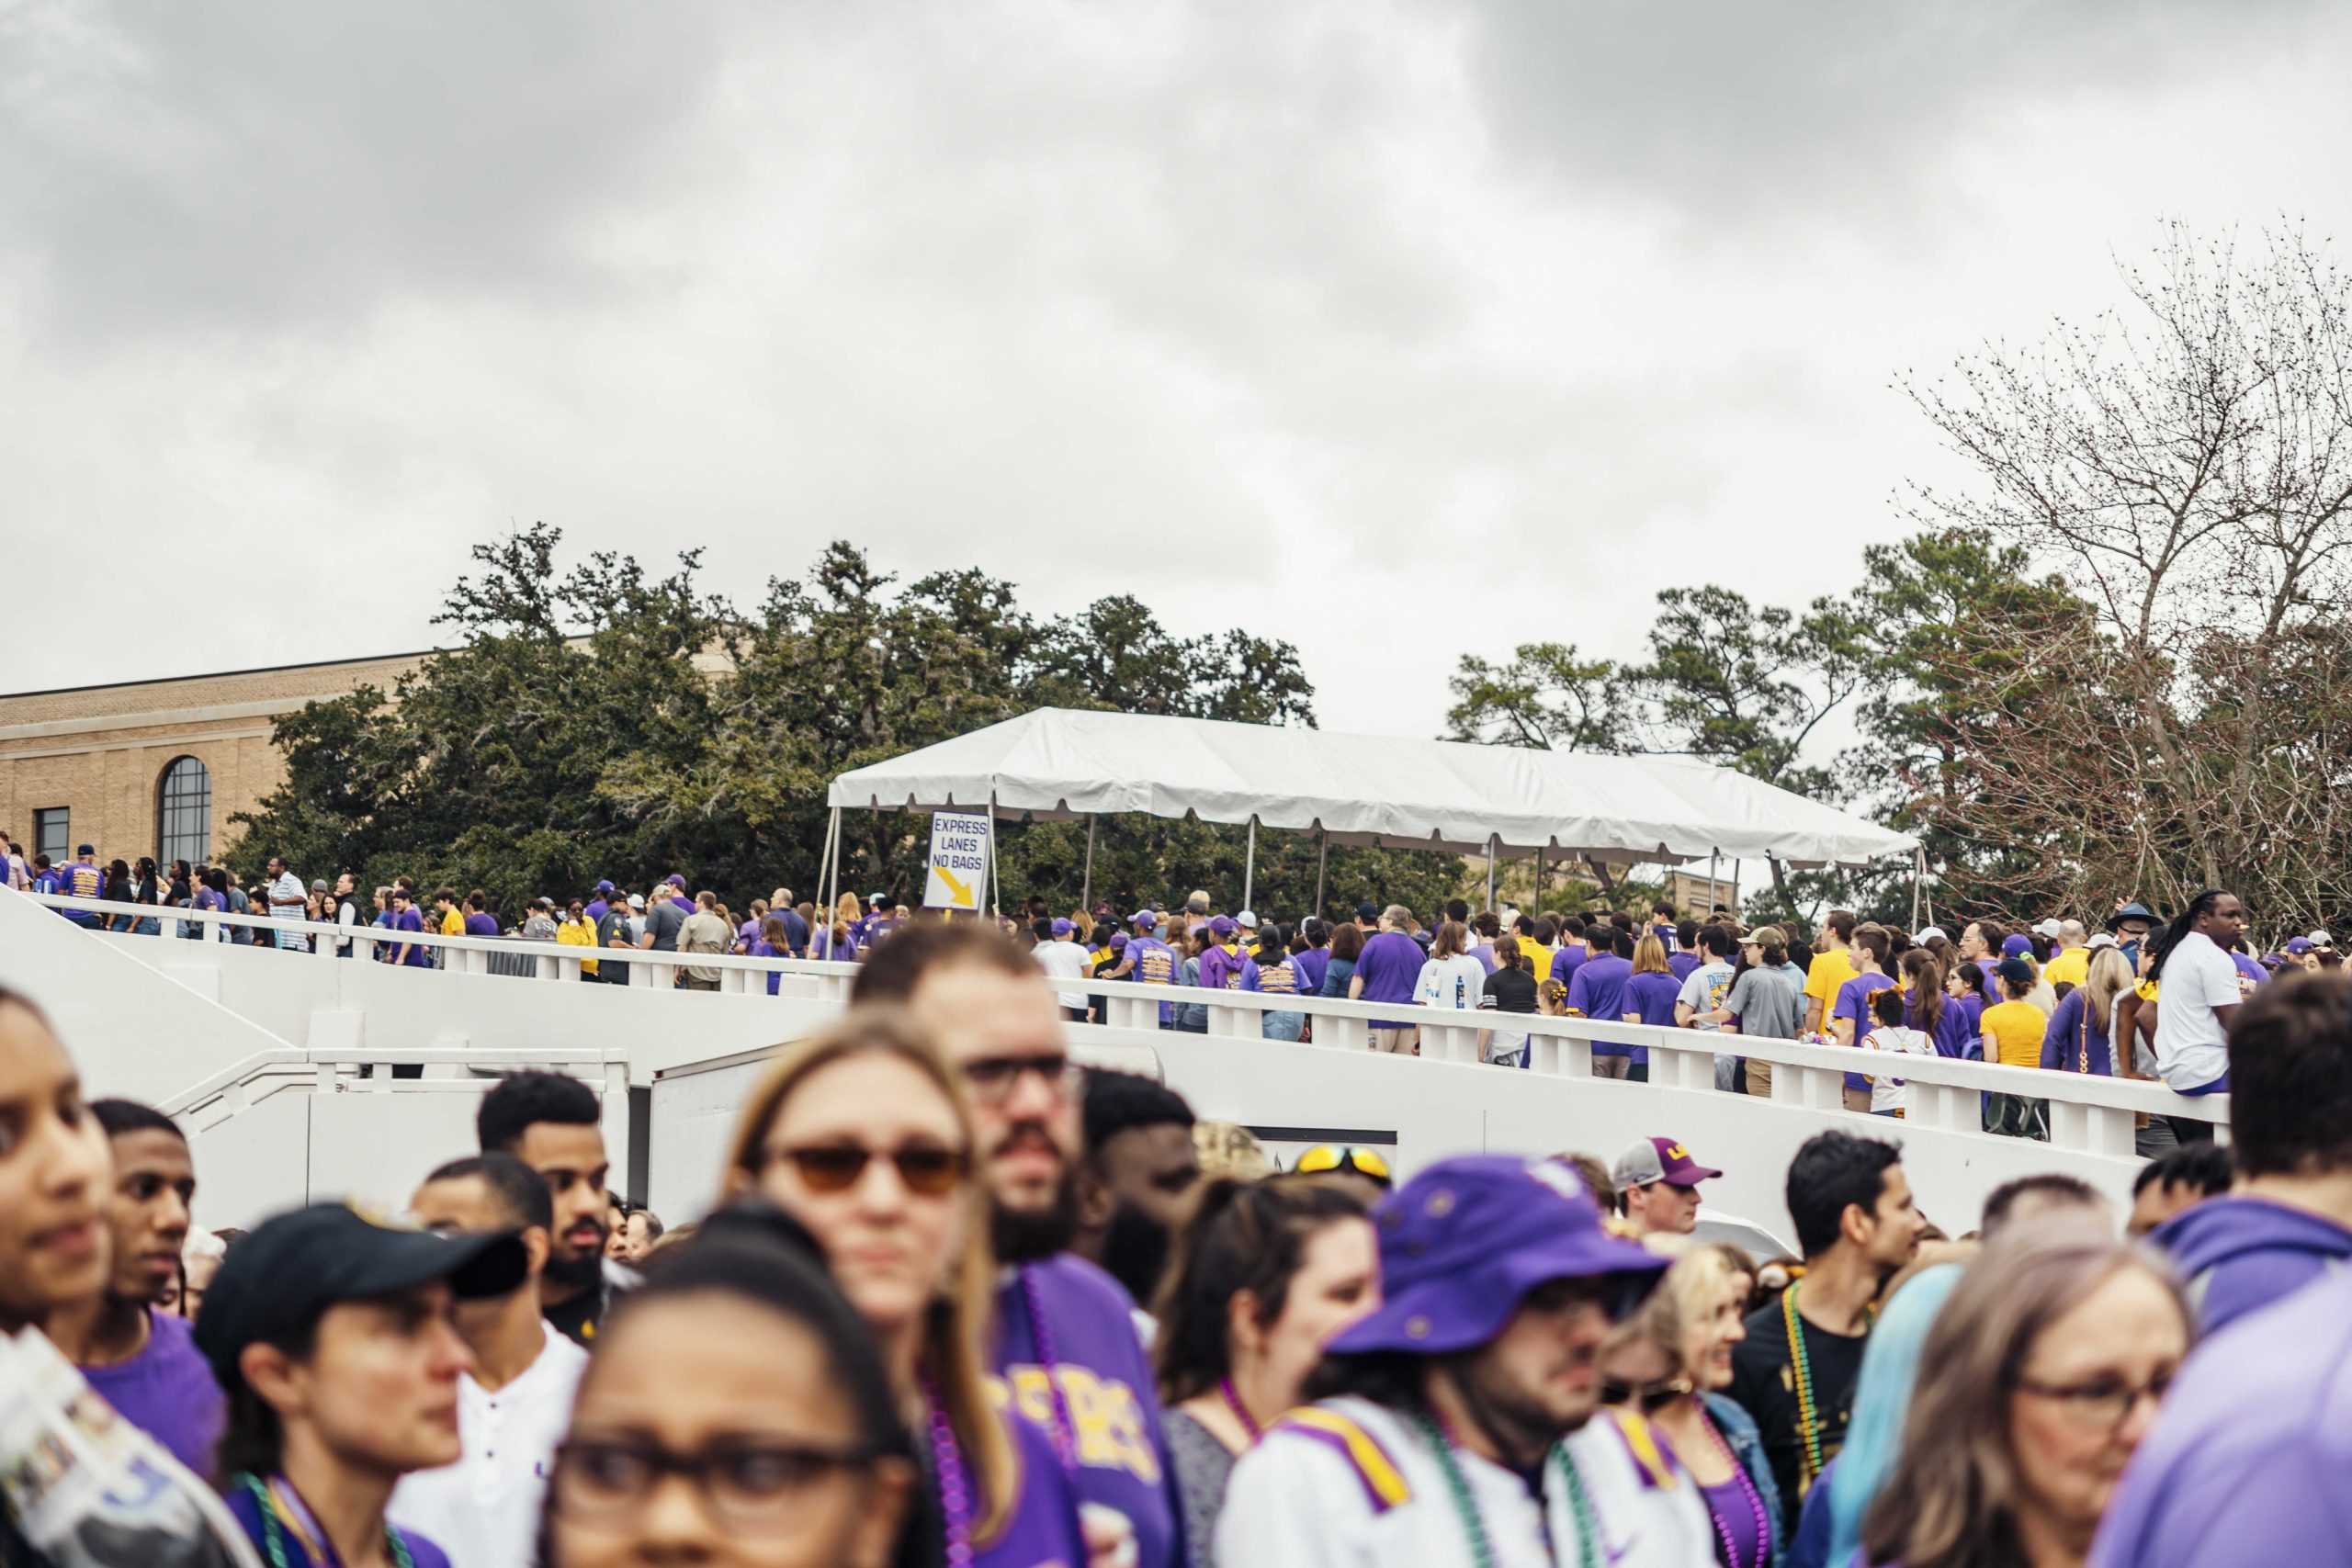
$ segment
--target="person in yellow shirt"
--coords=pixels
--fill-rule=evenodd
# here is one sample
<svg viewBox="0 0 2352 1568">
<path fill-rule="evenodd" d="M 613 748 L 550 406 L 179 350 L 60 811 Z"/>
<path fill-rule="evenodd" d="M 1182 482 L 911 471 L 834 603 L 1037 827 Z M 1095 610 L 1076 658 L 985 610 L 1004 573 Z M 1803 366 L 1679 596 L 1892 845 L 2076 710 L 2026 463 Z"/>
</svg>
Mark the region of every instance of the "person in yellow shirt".
<svg viewBox="0 0 2352 1568">
<path fill-rule="evenodd" d="M 456 937 L 464 935 L 464 916 L 458 901 L 458 896 L 454 888 L 444 887 L 436 891 L 434 897 L 438 933 L 446 936 Z"/>
<path fill-rule="evenodd" d="M 1825 1032 L 1832 1007 L 1842 987 L 1859 976 L 1849 952 L 1858 917 L 1851 910 L 1832 909 L 1825 924 L 1825 949 L 1815 955 L 1809 966 L 1803 992 L 1806 999 L 1804 1034 Z"/>
<path fill-rule="evenodd" d="M 1549 921 L 1533 919 L 1522 915 L 1515 922 L 1521 954 L 1527 961 L 1539 993 L 1549 979 L 1555 953 L 1553 942 L 1557 933 Z"/>
<path fill-rule="evenodd" d="M 556 941 L 562 945 L 584 946 L 594 951 L 596 945 L 594 923 L 586 919 L 582 902 L 574 898 L 568 906 L 565 918 L 557 927 Z M 582 975 L 583 979 L 594 981 L 598 971 L 598 961 L 591 956 L 582 960 Z"/>
<path fill-rule="evenodd" d="M 2053 987 L 2062 985 L 2079 987 L 2086 982 L 2091 954 L 2086 945 L 2086 931 L 2082 922 L 2070 919 L 2056 923 L 2055 940 L 2061 949 L 2043 968 L 2043 978 Z"/>
<path fill-rule="evenodd" d="M 2039 982 L 2032 964 L 2020 956 L 2005 957 L 1996 967 L 1996 977 L 2004 999 L 1985 1009 L 1980 1021 L 1984 1061 L 2009 1066 L 2038 1068 L 2048 1020 L 2042 1010 L 2025 999 Z M 1986 1131 L 2021 1136 L 2048 1137 L 2047 1100 L 2012 1093 L 1993 1094 L 1985 1109 Z"/>
</svg>

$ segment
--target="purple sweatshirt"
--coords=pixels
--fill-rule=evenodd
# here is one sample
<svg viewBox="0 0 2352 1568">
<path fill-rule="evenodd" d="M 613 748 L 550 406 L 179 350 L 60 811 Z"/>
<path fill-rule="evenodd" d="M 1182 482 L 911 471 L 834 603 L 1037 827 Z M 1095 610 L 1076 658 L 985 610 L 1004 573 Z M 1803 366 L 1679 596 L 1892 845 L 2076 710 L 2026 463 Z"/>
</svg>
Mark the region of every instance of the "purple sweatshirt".
<svg viewBox="0 0 2352 1568">
<path fill-rule="evenodd" d="M 149 1309 L 150 1333 L 148 1343 L 138 1354 L 118 1364 L 81 1369 L 87 1382 L 125 1420 L 160 1441 L 179 1461 L 200 1477 L 211 1478 L 214 1449 L 223 1427 L 225 1398 L 203 1357 L 193 1345 L 191 1326 L 186 1319 Z"/>
<path fill-rule="evenodd" d="M 2162 1224 L 2149 1235 L 2152 1242 L 2171 1256 L 2186 1280 L 2205 1333 L 2217 1332 L 2246 1314 L 2283 1298 L 2352 1257 L 2352 1233 L 2319 1216 L 2256 1196 L 2222 1196 L 2199 1202 Z"/>
<path fill-rule="evenodd" d="M 1136 1568 L 1179 1568 L 1185 1562 L 1181 1513 L 1152 1373 L 1135 1325 L 1133 1302 L 1123 1288 L 1096 1266 L 1066 1253 L 1013 1269 L 999 1291 L 997 1342 L 992 1360 L 1017 1412 L 1048 1437 L 1060 1427 L 1064 1413 L 1074 1426 L 1075 1483 L 1079 1499 L 1115 1508 L 1133 1523 L 1139 1551 Z M 1032 1294 L 1044 1312 L 1045 1333 L 1038 1333 L 1028 1310 Z"/>
<path fill-rule="evenodd" d="M 1633 974 L 1631 961 L 1611 955 L 1592 957 L 1578 966 L 1568 987 L 1565 1006 L 1569 1010 L 1590 1019 L 1620 1021 L 1623 1011 L 1624 989 Z M 1595 1043 L 1591 1048 L 1594 1057 L 1636 1055 L 1645 1060 L 1646 1049 L 1617 1043 Z"/>
<path fill-rule="evenodd" d="M 1246 952 L 1212 945 L 1200 955 L 1200 986 L 1216 989 L 1255 991 L 1258 987 L 1258 966 Z"/>
<path fill-rule="evenodd" d="M 2342 1501 L 2342 1480 L 2352 1463 L 2352 1270 L 2339 1272 L 2199 1345 L 2174 1383 L 2155 1426 L 2134 1456 L 2109 1506 L 2089 1559 L 2089 1568 L 2186 1568 L 2223 1561 L 2246 1563 L 2336 1563 L 2352 1562 L 2352 1513 Z"/>
<path fill-rule="evenodd" d="M 1078 1509 L 1080 1501 L 1043 1428 L 1017 1419 L 1009 1423 L 1021 1469 L 1016 1508 L 994 1537 L 975 1544 L 974 1568 L 1036 1568 L 1042 1564 L 1083 1564 L 1086 1555 Z"/>
</svg>

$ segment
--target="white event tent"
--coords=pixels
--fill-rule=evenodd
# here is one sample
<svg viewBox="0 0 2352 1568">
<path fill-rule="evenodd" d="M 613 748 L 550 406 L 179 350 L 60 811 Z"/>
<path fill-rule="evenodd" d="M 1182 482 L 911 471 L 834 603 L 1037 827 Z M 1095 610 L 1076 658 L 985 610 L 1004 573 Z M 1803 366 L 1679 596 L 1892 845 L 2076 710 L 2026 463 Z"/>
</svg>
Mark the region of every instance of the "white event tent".
<svg viewBox="0 0 2352 1568">
<path fill-rule="evenodd" d="M 1046 708 L 838 776 L 828 792 L 831 815 L 822 883 L 831 897 L 839 876 L 839 834 L 843 809 L 988 811 L 991 829 L 989 889 L 994 901 L 993 824 L 996 819 L 1089 819 L 1089 898 L 1094 816 L 1132 813 L 1250 826 L 1253 877 L 1255 827 L 1317 830 L 1329 842 L 1483 854 L 1492 861 L 1508 853 L 1679 863 L 1712 856 L 1776 860 L 1790 866 L 1857 865 L 1918 851 L 1917 839 L 1725 768 L 1687 757 L 1598 755 L 1113 712 Z"/>
</svg>

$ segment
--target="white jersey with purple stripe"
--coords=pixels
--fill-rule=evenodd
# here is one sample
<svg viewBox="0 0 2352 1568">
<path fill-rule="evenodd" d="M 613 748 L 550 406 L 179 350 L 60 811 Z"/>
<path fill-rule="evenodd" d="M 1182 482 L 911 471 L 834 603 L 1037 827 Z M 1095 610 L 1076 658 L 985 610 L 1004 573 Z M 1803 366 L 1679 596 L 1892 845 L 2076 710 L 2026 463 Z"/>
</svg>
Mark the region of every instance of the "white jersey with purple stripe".
<svg viewBox="0 0 2352 1568">
<path fill-rule="evenodd" d="M 1284 1568 L 1473 1568 L 1479 1562 L 1463 1510 L 1437 1450 L 1421 1431 L 1394 1411 L 1363 1399 L 1342 1396 L 1291 1412 L 1238 1461 L 1228 1484 L 1216 1531 L 1216 1560 L 1223 1564 L 1280 1563 Z M 1610 1568 L 1706 1568 L 1715 1561 L 1715 1537 L 1698 1488 L 1645 1421 L 1602 1413 L 1563 1444 L 1593 1516 L 1593 1563 Z M 1518 1472 L 1457 1448 L 1453 1455 L 1496 1568 L 1578 1568 L 1578 1529 L 1558 1450 L 1546 1461 L 1540 1504 Z"/>
</svg>

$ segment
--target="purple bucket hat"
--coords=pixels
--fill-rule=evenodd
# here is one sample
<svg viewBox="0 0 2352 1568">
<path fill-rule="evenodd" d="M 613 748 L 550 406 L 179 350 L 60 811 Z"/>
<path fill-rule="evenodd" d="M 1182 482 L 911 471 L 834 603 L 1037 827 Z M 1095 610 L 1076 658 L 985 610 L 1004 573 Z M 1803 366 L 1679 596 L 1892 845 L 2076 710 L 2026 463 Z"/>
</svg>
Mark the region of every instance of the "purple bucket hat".
<svg viewBox="0 0 2352 1568">
<path fill-rule="evenodd" d="M 1573 1168 L 1556 1160 L 1467 1155 L 1432 1164 L 1383 1201 L 1375 1212 L 1383 1279 L 1384 1304 L 1330 1342 L 1332 1353 L 1445 1354 L 1482 1346 L 1498 1335 L 1527 1293 L 1548 1281 L 1567 1278 L 1617 1278 L 1624 1287 L 1614 1311 L 1620 1317 L 1646 1296 L 1671 1260 L 1604 1231 L 1597 1208 Z"/>
</svg>

